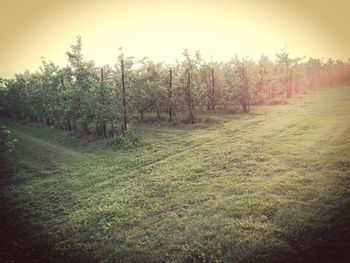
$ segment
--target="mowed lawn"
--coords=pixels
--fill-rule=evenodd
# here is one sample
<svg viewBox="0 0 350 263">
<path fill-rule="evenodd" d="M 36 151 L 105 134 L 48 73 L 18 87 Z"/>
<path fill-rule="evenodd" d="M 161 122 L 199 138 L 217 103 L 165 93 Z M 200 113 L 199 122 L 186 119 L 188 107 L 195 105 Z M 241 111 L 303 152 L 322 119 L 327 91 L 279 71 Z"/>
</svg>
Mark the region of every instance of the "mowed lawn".
<svg viewBox="0 0 350 263">
<path fill-rule="evenodd" d="M 344 262 L 350 259 L 348 249 L 350 245 L 350 87 L 339 87 L 304 95 L 286 105 L 262 107 L 254 107 L 251 114 L 216 117 L 215 124 L 175 127 L 160 127 L 156 125 L 133 125 L 134 132 L 142 136 L 142 143 L 122 148 L 102 139 L 85 138 L 37 125 L 1 120 L 2 124 L 9 128 L 18 142 L 15 152 L 2 157 L 1 198 L 4 204 L 5 220 L 15 234 L 3 248 L 0 256 L 17 258 L 13 248 L 22 251 L 21 257 L 48 259 L 52 261 L 133 262 Z M 10 234 L 2 229 L 3 236 Z"/>
</svg>

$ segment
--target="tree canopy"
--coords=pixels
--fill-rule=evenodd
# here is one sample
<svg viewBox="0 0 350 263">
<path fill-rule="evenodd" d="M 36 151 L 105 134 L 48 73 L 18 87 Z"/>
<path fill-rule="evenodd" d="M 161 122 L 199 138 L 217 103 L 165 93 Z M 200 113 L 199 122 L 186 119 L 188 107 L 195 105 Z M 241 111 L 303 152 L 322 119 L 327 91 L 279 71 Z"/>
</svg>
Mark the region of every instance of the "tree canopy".
<svg viewBox="0 0 350 263">
<path fill-rule="evenodd" d="M 53 62 L 42 59 L 42 64 L 36 72 L 27 71 L 15 75 L 13 79 L 0 79 L 0 95 L 1 111 L 9 117 L 44 123 L 67 131 L 78 130 L 88 134 L 94 131 L 99 136 L 107 137 L 121 132 L 126 135 L 130 118 L 143 122 L 147 113 L 154 113 L 158 121 L 163 120 L 175 121 L 181 113 L 187 123 L 192 124 L 196 122 L 196 115 L 205 112 L 236 112 L 240 106 L 242 112 L 249 113 L 251 105 L 275 103 L 276 98 L 289 98 L 303 90 L 316 89 L 349 82 L 350 63 L 330 58 L 326 61 L 313 58 L 291 58 L 286 49 L 276 54 L 276 59 L 272 60 L 263 54 L 257 62 L 249 58 L 236 56 L 227 62 L 205 61 L 198 51 L 194 53 L 184 49 L 181 59 L 173 64 L 157 63 L 146 57 L 138 61 L 131 57 L 125 57 L 121 49 L 116 65 L 97 67 L 93 61 L 86 61 L 82 53 L 82 39 L 78 37 L 66 53 L 69 64 L 61 68 Z"/>
</svg>

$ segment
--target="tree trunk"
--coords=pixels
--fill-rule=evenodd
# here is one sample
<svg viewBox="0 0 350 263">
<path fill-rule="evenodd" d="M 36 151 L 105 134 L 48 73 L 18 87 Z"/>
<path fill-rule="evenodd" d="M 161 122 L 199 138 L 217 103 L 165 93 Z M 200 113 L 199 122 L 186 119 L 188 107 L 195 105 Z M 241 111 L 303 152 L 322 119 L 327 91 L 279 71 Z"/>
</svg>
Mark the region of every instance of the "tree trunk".
<svg viewBox="0 0 350 263">
<path fill-rule="evenodd" d="M 102 129 L 104 138 L 107 138 L 108 137 L 107 130 L 107 126 L 106 121 L 103 121 L 102 124 Z"/>
<path fill-rule="evenodd" d="M 100 110 L 101 114 L 98 114 L 98 119 L 100 124 L 102 124 L 102 132 L 103 137 L 106 138 L 108 137 L 106 125 L 106 121 L 105 110 L 106 96 L 104 86 L 104 71 L 102 67 L 101 69 L 101 84 L 100 103 Z M 102 113 L 102 117 L 101 115 Z"/>
<path fill-rule="evenodd" d="M 85 120 L 82 124 L 82 128 L 84 132 L 85 136 L 86 135 L 90 134 L 90 131 L 88 126 L 88 122 L 86 121 Z"/>
<path fill-rule="evenodd" d="M 67 121 L 68 131 L 71 131 L 72 129 L 71 122 L 69 118 L 67 118 Z"/>
<path fill-rule="evenodd" d="M 114 140 L 116 137 L 114 125 L 114 123 L 112 119 L 111 122 L 111 133 L 110 133 L 112 137 L 113 135 Z"/>
<path fill-rule="evenodd" d="M 191 91 L 191 75 L 189 72 L 188 75 L 186 87 L 185 91 L 187 107 L 188 109 L 188 123 L 190 124 L 194 124 L 195 120 L 193 112 L 194 108 L 193 105 L 193 101 Z"/>
<path fill-rule="evenodd" d="M 207 106 L 207 111 L 210 111 L 211 109 L 211 105 L 210 94 L 210 90 L 208 87 L 208 91 Z"/>
<path fill-rule="evenodd" d="M 122 87 L 123 105 L 123 126 L 122 128 L 124 137 L 125 136 L 127 136 L 128 130 L 128 125 L 127 112 L 126 99 L 125 84 L 124 67 L 124 61 L 122 56 L 121 59 L 121 77 Z"/>
<path fill-rule="evenodd" d="M 156 111 L 157 120 L 160 121 L 161 119 L 160 113 L 156 102 L 154 104 L 155 113 Z"/>
<path fill-rule="evenodd" d="M 172 109 L 172 68 L 170 68 L 169 77 L 169 92 L 168 96 L 169 104 L 169 122 L 171 122 L 173 117 L 172 114 L 173 116 Z"/>
<path fill-rule="evenodd" d="M 188 120 L 189 124 L 194 124 L 195 120 L 194 121 L 194 116 L 192 110 L 190 109 L 188 113 Z"/>
<path fill-rule="evenodd" d="M 172 112 L 173 120 L 177 121 L 176 109 L 174 108 L 173 107 Z"/>
<path fill-rule="evenodd" d="M 75 131 L 77 131 L 77 122 L 74 118 L 73 120 L 72 129 Z"/>
<path fill-rule="evenodd" d="M 289 77 L 286 82 L 286 96 L 287 98 L 291 98 L 292 96 L 292 91 L 291 82 L 291 78 Z"/>
<path fill-rule="evenodd" d="M 97 136 L 100 137 L 101 135 L 99 124 L 98 120 L 95 124 L 95 128 Z"/>
<path fill-rule="evenodd" d="M 247 113 L 247 104 L 245 100 L 242 104 L 242 109 L 244 113 Z"/>
<path fill-rule="evenodd" d="M 211 110 L 214 110 L 215 108 L 215 102 L 214 98 L 215 92 L 215 83 L 214 72 L 214 68 L 212 68 L 211 77 L 212 75 L 212 81 L 211 96 Z"/>
<path fill-rule="evenodd" d="M 207 111 L 210 111 L 212 107 L 211 104 L 211 84 L 209 83 L 210 81 L 210 77 L 207 76 L 206 78 L 207 92 Z"/>
</svg>

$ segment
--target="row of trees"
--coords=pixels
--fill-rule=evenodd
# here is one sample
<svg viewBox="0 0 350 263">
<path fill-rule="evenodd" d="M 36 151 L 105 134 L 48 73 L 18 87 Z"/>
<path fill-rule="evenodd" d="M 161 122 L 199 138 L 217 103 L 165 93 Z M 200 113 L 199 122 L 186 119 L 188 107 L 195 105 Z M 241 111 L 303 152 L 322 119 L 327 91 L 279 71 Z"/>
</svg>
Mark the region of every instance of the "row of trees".
<svg viewBox="0 0 350 263">
<path fill-rule="evenodd" d="M 69 131 L 81 129 L 85 134 L 90 134 L 93 126 L 99 136 L 107 137 L 118 132 L 120 126 L 123 136 L 128 133 L 129 118 L 136 115 L 140 121 L 144 121 L 146 113 L 153 112 L 159 120 L 166 114 L 169 121 L 175 121 L 181 114 L 186 113 L 186 121 L 191 124 L 196 123 L 196 114 L 209 111 L 228 112 L 240 105 L 243 112 L 249 112 L 252 104 L 269 103 L 277 97 L 290 97 L 304 89 L 313 89 L 349 82 L 350 64 L 330 59 L 326 62 L 317 59 L 296 58 L 292 59 L 286 51 L 279 52 L 274 61 L 263 55 L 257 63 L 253 59 L 236 57 L 227 62 L 205 61 L 198 52 L 191 54 L 187 49 L 183 52 L 181 60 L 172 65 L 154 62 L 146 57 L 136 62 L 132 57 L 125 57 L 121 49 L 114 68 L 107 65 L 99 68 L 91 61 L 84 60 L 82 52 L 82 42 L 79 36 L 76 43 L 66 52 L 69 64 L 65 67 L 59 67 L 50 61 L 42 60 L 42 65 L 38 71 L 33 73 L 27 71 L 22 74 L 16 74 L 14 79 L 1 80 L 0 103 L 3 111 L 10 117 L 44 123 Z"/>
</svg>

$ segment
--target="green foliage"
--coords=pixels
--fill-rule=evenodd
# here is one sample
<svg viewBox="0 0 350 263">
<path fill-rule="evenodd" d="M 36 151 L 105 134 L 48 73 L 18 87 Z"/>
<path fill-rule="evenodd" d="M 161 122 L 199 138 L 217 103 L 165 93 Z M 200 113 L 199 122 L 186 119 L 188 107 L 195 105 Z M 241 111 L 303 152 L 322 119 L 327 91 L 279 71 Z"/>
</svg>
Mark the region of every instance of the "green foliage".
<svg viewBox="0 0 350 263">
<path fill-rule="evenodd" d="M 330 59 L 325 63 L 318 59 L 311 58 L 307 60 L 299 58 L 291 58 L 288 52 L 284 50 L 276 54 L 276 62 L 263 55 L 258 62 L 248 58 L 235 57 L 228 62 L 205 61 L 198 51 L 193 54 L 187 50 L 183 50 L 182 59 L 171 65 L 154 62 L 146 57 L 136 62 L 133 57 L 125 57 L 121 51 L 114 67 L 107 65 L 98 68 L 93 61 L 85 61 L 82 50 L 83 44 L 80 36 L 66 53 L 68 60 L 68 66 L 60 67 L 55 64 L 42 58 L 42 65 L 37 72 L 26 71 L 8 80 L 0 79 L 0 93 L 1 113 L 13 118 L 44 124 L 68 131 L 78 131 L 86 135 L 93 133 L 104 138 L 116 136 L 116 128 L 123 124 L 125 115 L 128 123 L 130 117 L 138 115 L 140 122 L 145 122 L 145 114 L 155 114 L 157 123 L 167 119 L 174 122 L 181 121 L 186 113 L 186 123 L 194 124 L 198 121 L 197 117 L 207 112 L 227 113 L 250 112 L 250 105 L 257 104 L 272 105 L 286 97 L 290 99 L 294 94 L 337 84 L 349 83 L 349 65 L 343 62 Z M 121 81 L 121 57 L 124 61 L 125 94 L 123 96 Z"/>
<path fill-rule="evenodd" d="M 11 152 L 15 149 L 15 146 L 17 142 L 17 139 L 13 138 L 13 137 L 10 130 L 6 129 L 4 126 L 0 126 L 0 150 L 4 151 Z"/>
<path fill-rule="evenodd" d="M 128 149 L 134 147 L 138 147 L 142 146 L 143 142 L 143 140 L 141 136 L 134 134 L 136 133 L 130 132 L 132 133 L 128 133 L 128 136 L 123 136 L 121 135 L 116 137 L 115 142 L 116 144 L 124 149 Z"/>
</svg>

